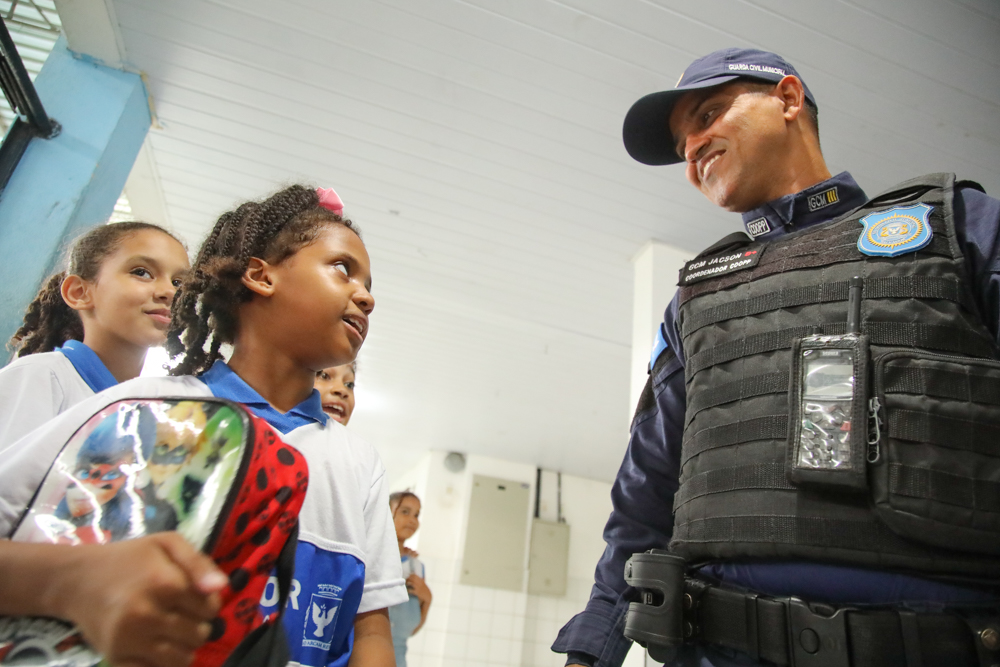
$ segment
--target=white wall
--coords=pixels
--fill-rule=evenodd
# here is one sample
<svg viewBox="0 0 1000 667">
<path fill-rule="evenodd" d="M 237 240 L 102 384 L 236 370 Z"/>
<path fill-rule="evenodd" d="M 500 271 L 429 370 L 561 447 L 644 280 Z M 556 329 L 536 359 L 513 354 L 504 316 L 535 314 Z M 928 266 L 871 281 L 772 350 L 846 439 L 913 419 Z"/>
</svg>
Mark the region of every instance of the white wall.
<svg viewBox="0 0 1000 667">
<path fill-rule="evenodd" d="M 632 257 L 633 271 L 633 315 L 629 415 L 630 420 L 646 382 L 651 350 L 665 311 L 675 292 L 679 271 L 691 257 L 693 253 L 651 239 Z"/>
<path fill-rule="evenodd" d="M 523 589 L 518 592 L 463 585 L 459 581 L 473 474 L 481 474 L 529 484 L 532 488 L 528 514 L 534 515 L 535 467 L 482 456 L 469 456 L 465 470 L 455 474 L 443 468 L 444 451 L 430 451 L 414 467 L 391 480 L 391 490 L 411 489 L 422 499 L 421 528 L 408 545 L 418 550 L 427 568 L 427 583 L 435 595 L 426 626 L 410 640 L 407 658 L 409 667 L 483 667 L 500 664 L 515 667 L 562 666 L 566 657 L 549 649 L 560 627 L 585 607 L 592 585 L 594 567 L 604 548 L 602 531 L 610 510 L 610 484 L 566 475 L 562 476 L 562 515 L 571 528 L 567 594 L 563 597 L 535 596 L 526 594 L 527 572 Z M 541 518 L 556 520 L 556 473 L 544 472 L 542 484 Z M 638 667 L 643 664 L 642 650 L 632 650 L 626 665 Z"/>
</svg>

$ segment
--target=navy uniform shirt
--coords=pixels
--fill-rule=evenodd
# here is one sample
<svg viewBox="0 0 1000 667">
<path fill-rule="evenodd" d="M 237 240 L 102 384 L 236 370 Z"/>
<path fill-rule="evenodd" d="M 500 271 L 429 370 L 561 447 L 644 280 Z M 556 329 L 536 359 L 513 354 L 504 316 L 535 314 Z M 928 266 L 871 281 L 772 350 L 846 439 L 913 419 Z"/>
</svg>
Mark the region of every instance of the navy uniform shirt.
<svg viewBox="0 0 1000 667">
<path fill-rule="evenodd" d="M 666 548 L 673 530 L 672 499 L 678 487 L 681 444 L 685 410 L 684 354 L 677 322 L 678 302 L 676 294 L 666 311 L 651 364 L 654 402 L 635 415 L 627 452 L 612 489 L 613 510 L 603 533 L 607 545 L 595 571 L 595 583 L 587 607 L 561 629 L 552 650 L 569 653 L 569 663 L 620 665 L 631 643 L 622 635 L 629 600 L 623 576 L 624 562 L 633 554 L 655 548 Z M 794 595 L 807 600 L 846 603 L 947 602 L 958 604 L 990 598 L 979 592 L 907 575 L 839 565 L 783 561 L 773 562 L 714 563 L 703 568 L 704 574 L 733 585 L 776 596 Z M 955 226 L 971 276 L 975 297 L 987 326 L 1000 343 L 1000 202 L 972 188 L 959 187 L 955 197 Z M 746 229 L 756 239 L 769 241 L 799 229 L 837 219 L 866 202 L 868 197 L 846 171 L 794 195 L 788 195 L 742 215 Z M 836 201 L 811 212 L 809 197 L 836 188 Z"/>
</svg>

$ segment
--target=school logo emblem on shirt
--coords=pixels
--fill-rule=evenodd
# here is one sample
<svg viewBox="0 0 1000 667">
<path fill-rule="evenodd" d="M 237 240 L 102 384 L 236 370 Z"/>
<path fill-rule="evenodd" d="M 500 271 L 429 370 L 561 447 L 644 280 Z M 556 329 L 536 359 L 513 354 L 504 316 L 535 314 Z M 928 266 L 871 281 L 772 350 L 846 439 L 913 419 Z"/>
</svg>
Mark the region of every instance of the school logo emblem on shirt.
<svg viewBox="0 0 1000 667">
<path fill-rule="evenodd" d="M 928 220 L 932 207 L 922 203 L 909 206 L 897 207 L 867 215 L 859 220 L 865 227 L 857 242 L 857 247 L 862 253 L 872 256 L 886 256 L 893 257 L 918 250 L 924 247 L 932 240 L 932 230 Z"/>
<path fill-rule="evenodd" d="M 309 607 L 307 611 L 302 645 L 328 651 L 331 645 L 335 622 L 342 601 L 333 590 L 316 592 L 311 597 Z"/>
</svg>

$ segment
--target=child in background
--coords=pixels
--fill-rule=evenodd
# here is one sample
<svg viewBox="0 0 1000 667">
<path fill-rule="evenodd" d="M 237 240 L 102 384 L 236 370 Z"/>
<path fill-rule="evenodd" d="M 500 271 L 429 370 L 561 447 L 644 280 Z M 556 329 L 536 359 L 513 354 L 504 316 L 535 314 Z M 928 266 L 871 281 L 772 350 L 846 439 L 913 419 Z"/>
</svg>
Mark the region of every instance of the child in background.
<svg viewBox="0 0 1000 667">
<path fill-rule="evenodd" d="M 284 613 L 293 664 L 315 666 L 391 667 L 395 663 L 386 608 L 407 600 L 399 564 L 382 463 L 372 447 L 329 420 L 313 387 L 317 370 L 353 361 L 368 331 L 368 316 L 374 307 L 368 254 L 353 224 L 340 216 L 342 205 L 334 192 L 293 186 L 261 202 L 248 202 L 221 217 L 201 248 L 190 276 L 185 279 L 174 304 L 167 351 L 182 358 L 172 372 L 183 377 L 141 378 L 118 385 L 74 407 L 15 444 L 0 461 L 0 535 L 8 534 L 62 445 L 89 416 L 120 398 L 216 396 L 242 403 L 282 433 L 284 441 L 300 450 L 310 467 L 309 486 L 299 520 L 299 537 L 292 594 Z M 219 349 L 227 341 L 235 349 L 228 364 L 222 360 Z M 267 591 L 261 604 L 269 615 L 277 610 Z"/>
<path fill-rule="evenodd" d="M 177 239 L 158 226 L 137 221 L 95 226 L 78 239 L 68 253 L 66 270 L 49 277 L 25 313 L 24 322 L 9 342 L 19 358 L 0 371 L 0 450 L 74 404 L 106 388 L 139 375 L 149 347 L 163 344 L 170 319 L 170 306 L 176 290 L 189 267 L 186 249 Z"/>
<path fill-rule="evenodd" d="M 352 363 L 323 369 L 316 373 L 315 387 L 320 395 L 323 411 L 333 419 L 346 426 L 349 421 L 355 406 L 354 392 L 357 362 Z"/>
<path fill-rule="evenodd" d="M 397 667 L 407 667 L 406 656 L 408 639 L 418 631 L 425 623 L 432 599 L 431 591 L 425 582 L 425 569 L 416 552 L 404 546 L 405 541 L 411 538 L 419 528 L 420 501 L 416 494 L 409 491 L 391 493 L 389 499 L 408 596 L 408 601 L 389 608 L 389 613 Z"/>
</svg>

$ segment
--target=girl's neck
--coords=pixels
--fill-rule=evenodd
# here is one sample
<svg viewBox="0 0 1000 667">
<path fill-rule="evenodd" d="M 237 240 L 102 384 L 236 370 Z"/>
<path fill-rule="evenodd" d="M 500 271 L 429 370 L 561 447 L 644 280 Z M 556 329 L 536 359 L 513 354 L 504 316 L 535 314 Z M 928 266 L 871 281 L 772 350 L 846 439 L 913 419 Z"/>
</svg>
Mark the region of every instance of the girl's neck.
<svg viewBox="0 0 1000 667">
<path fill-rule="evenodd" d="M 95 353 L 118 382 L 123 382 L 138 377 L 143 367 L 148 347 L 135 345 L 128 342 L 101 332 L 85 329 L 83 343 Z"/>
<path fill-rule="evenodd" d="M 403 554 L 404 548 L 404 544 L 405 540 L 397 540 L 398 542 L 398 546 L 401 557 Z"/>
<path fill-rule="evenodd" d="M 264 345 L 253 339 L 238 337 L 233 354 L 228 364 L 233 371 L 268 402 L 273 407 L 284 414 L 305 400 L 312 392 L 315 380 L 315 372 L 276 352 L 272 346 Z"/>
</svg>

